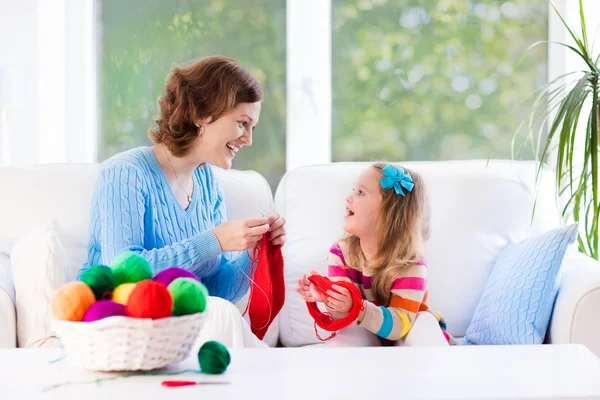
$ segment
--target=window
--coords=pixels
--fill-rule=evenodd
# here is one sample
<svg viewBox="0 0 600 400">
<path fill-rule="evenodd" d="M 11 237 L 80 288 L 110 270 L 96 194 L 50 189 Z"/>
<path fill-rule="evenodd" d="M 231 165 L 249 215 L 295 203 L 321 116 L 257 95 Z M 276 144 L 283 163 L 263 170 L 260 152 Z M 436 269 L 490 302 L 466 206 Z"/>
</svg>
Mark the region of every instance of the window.
<svg viewBox="0 0 600 400">
<path fill-rule="evenodd" d="M 479 158 L 510 158 L 512 136 L 532 108 L 518 104 L 547 81 L 547 46 L 538 46 L 524 60 L 515 73 L 513 69 L 526 48 L 534 42 L 548 39 L 548 0 L 462 0 L 332 0 L 333 27 L 332 42 L 332 95 L 333 99 L 332 136 L 333 161 L 386 159 L 393 160 L 433 160 Z M 532 158 L 531 152 L 522 158 Z"/>
<path fill-rule="evenodd" d="M 548 47 L 542 44 L 530 52 L 515 72 L 514 67 L 526 48 L 536 41 L 548 39 L 548 5 L 546 0 L 331 0 L 331 18 L 326 0 L 259 0 L 250 2 L 231 0 L 129 1 L 97 0 L 99 47 L 99 102 L 98 161 L 129 148 L 150 143 L 145 133 L 153 124 L 157 110 L 156 99 L 162 93 L 165 75 L 173 65 L 187 63 L 213 53 L 233 56 L 250 69 L 264 85 L 266 98 L 253 146 L 237 155 L 234 168 L 254 169 L 263 174 L 274 189 L 286 169 L 308 162 L 329 162 L 329 119 L 322 116 L 331 114 L 331 157 L 332 161 L 385 159 L 396 160 L 428 160 L 486 158 L 510 158 L 513 134 L 528 115 L 529 105 L 519 105 L 525 98 L 548 81 Z M 286 96 L 293 105 L 286 110 Z M 331 102 L 329 98 L 329 75 L 331 79 Z M 324 40 L 317 42 L 314 31 Z M 530 151 L 522 158 L 532 158 Z"/>
<path fill-rule="evenodd" d="M 99 107 L 98 160 L 102 161 L 116 153 L 136 146 L 150 144 L 146 131 L 153 126 L 157 111 L 157 99 L 163 91 L 165 77 L 173 65 L 189 63 L 206 56 L 218 54 L 233 57 L 250 69 L 263 85 L 266 99 L 263 105 L 260 122 L 255 131 L 253 146 L 239 153 L 234 162 L 235 169 L 254 169 L 260 172 L 274 188 L 285 171 L 285 121 L 286 99 L 285 85 L 286 51 L 286 0 L 258 0 L 252 1 L 226 0 L 195 1 L 191 0 L 168 1 L 156 0 L 98 0 L 99 66 Z"/>
</svg>

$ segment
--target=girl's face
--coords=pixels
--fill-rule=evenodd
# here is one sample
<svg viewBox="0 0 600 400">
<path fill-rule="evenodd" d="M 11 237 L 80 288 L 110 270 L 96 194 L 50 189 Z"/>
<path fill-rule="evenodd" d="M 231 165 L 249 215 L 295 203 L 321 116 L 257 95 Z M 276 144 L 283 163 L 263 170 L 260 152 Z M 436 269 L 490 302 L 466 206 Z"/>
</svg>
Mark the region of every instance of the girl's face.
<svg viewBox="0 0 600 400">
<path fill-rule="evenodd" d="M 360 175 L 352 192 L 346 199 L 346 216 L 344 220 L 344 230 L 349 233 L 359 238 L 363 238 L 375 236 L 377 232 L 377 221 L 379 214 L 382 201 L 382 197 L 380 189 L 380 180 L 384 175 L 377 169 L 370 167 L 365 172 Z"/>
</svg>

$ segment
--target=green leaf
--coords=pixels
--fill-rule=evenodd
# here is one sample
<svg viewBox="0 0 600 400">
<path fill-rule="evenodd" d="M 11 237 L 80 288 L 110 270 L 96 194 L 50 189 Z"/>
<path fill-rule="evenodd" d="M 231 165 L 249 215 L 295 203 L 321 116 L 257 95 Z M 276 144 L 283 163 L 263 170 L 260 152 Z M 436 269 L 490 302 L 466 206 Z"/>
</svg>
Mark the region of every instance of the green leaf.
<svg viewBox="0 0 600 400">
<path fill-rule="evenodd" d="M 569 166 L 568 168 L 569 176 L 569 185 L 567 185 L 571 190 L 571 194 L 573 194 L 572 188 L 574 185 L 574 175 L 573 177 L 574 166 L 573 162 L 574 158 L 573 156 L 574 154 L 576 134 L 577 129 L 581 110 L 580 108 L 577 114 L 577 118 L 573 126 L 573 131 L 570 138 L 569 147 L 567 158 Z"/>
<path fill-rule="evenodd" d="M 569 94 L 565 100 L 565 112 L 561 132 L 559 136 L 558 163 L 557 162 L 558 177 L 562 176 L 562 171 L 564 167 L 569 165 L 567 146 L 569 142 L 574 142 L 574 136 L 576 135 L 577 127 L 577 122 L 579 119 L 579 115 L 587 94 L 587 81 L 584 77 L 573 89 Z M 561 187 L 562 183 L 559 178 L 559 188 Z"/>
<path fill-rule="evenodd" d="M 583 253 L 589 254 L 589 252 L 586 248 L 582 240 L 581 235 L 578 235 L 577 239 L 579 246 L 579 251 Z"/>
<path fill-rule="evenodd" d="M 586 240 L 588 246 L 592 251 L 593 253 L 594 245 L 594 234 L 593 227 L 592 229 L 589 225 L 590 217 L 590 212 L 591 210 L 596 208 L 593 203 L 594 202 L 587 202 L 587 204 L 585 212 L 585 217 L 584 225 Z"/>
<path fill-rule="evenodd" d="M 592 149 L 591 144 L 588 139 L 585 142 L 584 158 L 584 162 L 582 167 L 580 176 L 580 180 L 575 193 L 575 199 L 573 205 L 573 213 L 575 221 L 580 221 L 581 200 L 583 196 L 584 202 L 587 202 L 586 195 L 588 186 L 588 179 L 589 175 L 587 172 Z M 587 253 L 592 256 L 591 247 L 586 248 L 581 241 L 580 245 Z M 591 114 L 588 119 L 588 127 L 591 120 Z M 587 240 L 587 234 L 586 236 L 586 243 L 590 244 Z"/>
<path fill-rule="evenodd" d="M 530 113 L 528 131 L 529 133 L 517 151 L 515 151 L 515 145 L 520 132 L 527 121 L 523 120 L 517 128 L 511 142 L 511 158 L 515 159 L 516 155 L 520 155 L 524 148 L 527 142 L 535 143 L 533 127 L 539 124 L 541 131 L 546 121 L 560 104 L 560 102 L 554 103 L 554 100 L 562 96 L 564 89 L 571 86 L 576 81 L 572 81 L 563 84 L 549 91 L 543 91 L 538 93 L 533 102 L 532 107 L 532 112 Z M 537 135 L 537 143 L 533 151 L 535 159 L 539 160 L 539 152 L 541 140 L 543 136 L 541 133 Z M 532 122 L 532 117 L 539 112 L 539 118 Z M 560 77 L 549 84 L 544 86 L 548 88 L 551 83 L 557 82 Z M 540 107 L 544 107 L 544 111 L 539 111 Z M 572 75 L 570 73 L 563 76 Z"/>
<path fill-rule="evenodd" d="M 540 126 L 540 130 L 537 134 L 537 140 L 535 144 L 534 152 L 535 158 L 539 160 L 541 156 L 539 156 L 542 139 L 546 132 L 544 128 L 545 128 L 547 121 L 551 118 L 554 111 L 557 108 L 561 105 L 560 101 L 553 104 L 552 103 L 555 99 L 562 95 L 562 92 L 556 92 L 548 101 L 549 107 L 548 105 L 548 110 Z"/>
<path fill-rule="evenodd" d="M 587 34 L 587 30 L 585 21 L 585 17 L 584 13 L 583 4 L 582 0 L 579 0 L 580 15 L 583 43 L 586 49 L 589 49 L 588 39 Z"/>
<path fill-rule="evenodd" d="M 552 125 L 549 133 L 549 137 L 553 136 L 561 123 L 565 118 L 568 112 L 573 109 L 573 106 L 581 105 L 587 95 L 586 91 L 589 80 L 588 81 L 589 73 L 586 73 L 569 92 L 563 101 L 560 107 L 557 115 Z"/>
<path fill-rule="evenodd" d="M 586 58 L 583 54 L 587 55 L 586 47 L 585 47 L 581 41 L 573 32 L 560 13 L 556 8 L 552 2 L 550 2 L 550 4 L 554 10 L 561 20 L 563 24 L 581 51 L 580 53 L 578 52 L 583 59 L 587 61 L 590 57 Z M 570 46 L 567 45 L 562 43 L 557 43 L 570 48 L 575 51 L 577 51 L 575 49 Z"/>
<path fill-rule="evenodd" d="M 536 46 L 543 43 L 556 44 L 567 48 L 571 50 L 577 54 L 588 66 L 588 67 L 594 71 L 598 71 L 598 68 L 594 64 L 581 44 L 580 47 L 580 49 L 583 48 L 583 50 L 579 50 L 572 46 L 561 42 L 551 41 L 538 41 L 528 47 L 525 51 L 526 52 L 532 49 Z M 521 63 L 525 56 L 524 54 L 517 64 L 517 68 L 520 63 Z M 577 38 L 576 40 L 580 45 L 580 41 Z"/>
<path fill-rule="evenodd" d="M 567 158 L 571 151 L 565 153 L 567 143 L 573 142 L 572 135 L 576 134 L 576 121 L 578 121 L 582 106 L 589 92 L 589 76 L 592 74 L 586 73 L 568 93 L 560 103 L 558 111 L 550 127 L 542 155 L 539 159 L 538 171 L 536 175 L 536 187 L 539 182 L 543 167 L 553 146 L 553 138 L 560 128 L 557 161 L 557 172 L 556 176 L 557 186 L 560 192 L 562 186 L 563 168 L 565 161 L 565 155 Z M 569 200 L 568 204 L 573 202 L 574 211 L 573 215 L 575 220 L 579 220 L 579 206 L 581 202 L 581 190 L 577 190 L 574 197 Z M 579 183 L 585 187 L 585 180 L 583 176 Z M 537 194 L 534 206 L 534 213 L 537 203 Z M 567 165 L 572 163 L 567 160 Z"/>
<path fill-rule="evenodd" d="M 573 80 L 562 84 L 556 88 L 551 91 L 553 92 L 546 92 L 546 88 L 547 90 L 560 80 L 568 76 L 579 73 L 585 73 L 585 71 L 572 71 L 572 72 L 564 74 L 545 84 L 541 86 L 530 94 L 517 104 L 517 108 L 525 103 L 526 101 L 534 96 L 539 97 L 535 94 L 541 95 L 553 93 L 558 90 L 562 90 L 566 87 L 570 86 L 575 82 L 579 80 L 577 79 Z"/>
<path fill-rule="evenodd" d="M 591 157 L 592 179 L 593 184 L 592 189 L 593 194 L 592 199 L 595 209 L 599 203 L 598 194 L 598 157 L 599 153 L 598 142 L 598 114 L 600 111 L 600 107 L 598 101 L 598 78 L 595 76 L 593 84 L 593 94 L 591 114 L 592 113 L 591 127 L 589 127 L 591 144 Z M 595 211 L 592 228 L 593 236 L 593 243 L 592 250 L 597 260 L 598 258 L 598 213 Z"/>
</svg>

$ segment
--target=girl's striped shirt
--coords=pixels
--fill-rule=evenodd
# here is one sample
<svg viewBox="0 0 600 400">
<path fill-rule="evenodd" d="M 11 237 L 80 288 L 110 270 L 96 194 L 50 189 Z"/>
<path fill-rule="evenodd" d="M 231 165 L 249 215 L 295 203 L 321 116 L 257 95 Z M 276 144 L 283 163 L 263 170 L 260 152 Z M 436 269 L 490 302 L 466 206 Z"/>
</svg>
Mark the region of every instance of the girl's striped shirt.
<svg viewBox="0 0 600 400">
<path fill-rule="evenodd" d="M 396 278 L 392 284 L 389 304 L 385 305 L 378 304 L 372 291 L 372 276 L 368 270 L 359 271 L 347 265 L 346 261 L 348 252 L 344 243 L 336 243 L 331 247 L 328 259 L 328 275 L 332 280 L 343 279 L 353 282 L 360 290 L 365 300 L 365 314 L 359 325 L 367 329 L 382 338 L 395 341 L 401 339 L 408 333 L 415 321 L 417 314 L 422 311 L 429 311 L 427 304 L 427 265 L 422 261 L 407 268 L 402 275 Z M 446 324 L 439 313 L 432 313 L 441 324 Z M 447 340 L 451 343 L 451 337 L 441 328 Z"/>
</svg>

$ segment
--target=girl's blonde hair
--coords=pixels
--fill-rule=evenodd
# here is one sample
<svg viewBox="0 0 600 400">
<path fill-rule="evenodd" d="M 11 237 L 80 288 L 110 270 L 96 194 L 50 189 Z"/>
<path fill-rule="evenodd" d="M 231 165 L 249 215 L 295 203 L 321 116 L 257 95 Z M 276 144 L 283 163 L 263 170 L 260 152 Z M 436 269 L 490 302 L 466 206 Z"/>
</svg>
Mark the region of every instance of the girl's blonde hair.
<svg viewBox="0 0 600 400">
<path fill-rule="evenodd" d="M 406 168 L 402 168 L 413 178 L 414 186 L 411 192 L 404 190 L 405 196 L 397 194 L 393 188 L 386 190 L 378 183 L 382 197 L 382 202 L 376 226 L 380 234 L 375 258 L 367 263 L 360 246 L 360 241 L 358 237 L 349 234 L 341 240 L 347 245 L 349 252 L 349 266 L 360 271 L 359 264 L 373 271 L 372 290 L 378 303 L 387 306 L 390 300 L 392 283 L 404 270 L 420 261 L 424 243 L 429 237 L 429 209 L 424 182 L 419 174 Z M 371 166 L 381 171 L 388 163 L 376 163 Z"/>
</svg>

